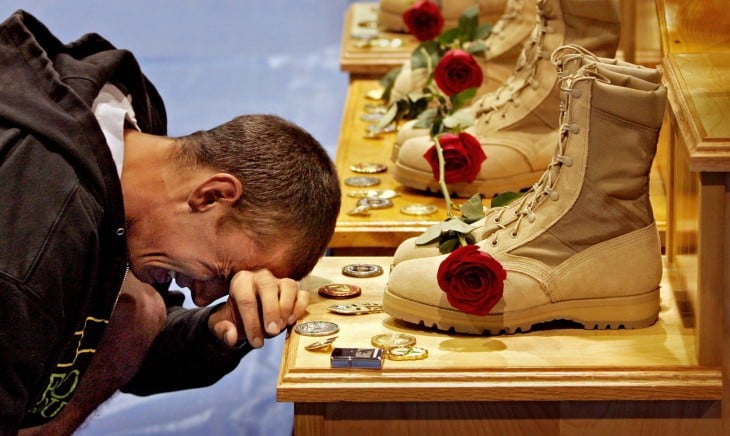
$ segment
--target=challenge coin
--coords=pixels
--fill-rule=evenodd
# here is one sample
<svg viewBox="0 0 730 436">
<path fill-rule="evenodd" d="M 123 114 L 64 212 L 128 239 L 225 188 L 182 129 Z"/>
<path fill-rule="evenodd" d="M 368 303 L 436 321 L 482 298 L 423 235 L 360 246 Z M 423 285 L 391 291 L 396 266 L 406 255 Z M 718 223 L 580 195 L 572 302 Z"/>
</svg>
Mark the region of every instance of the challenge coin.
<svg viewBox="0 0 730 436">
<path fill-rule="evenodd" d="M 347 196 L 353 198 L 376 198 L 391 199 L 400 195 L 395 191 L 390 189 L 382 190 L 366 190 L 355 190 L 347 192 Z"/>
<path fill-rule="evenodd" d="M 383 269 L 381 266 L 373 264 L 350 264 L 342 267 L 342 274 L 349 277 L 364 278 L 375 277 L 380 275 L 383 273 Z"/>
<path fill-rule="evenodd" d="M 416 341 L 416 337 L 405 334 L 379 334 L 371 338 L 371 343 L 374 347 L 386 349 L 386 350 L 397 347 L 409 347 L 415 345 Z"/>
<path fill-rule="evenodd" d="M 376 186 L 376 185 L 380 184 L 380 179 L 376 177 L 360 176 L 353 177 L 345 178 L 344 183 L 349 186 L 362 187 Z"/>
<path fill-rule="evenodd" d="M 384 198 L 370 197 L 365 197 L 358 200 L 357 205 L 358 207 L 362 206 L 366 206 L 371 209 L 381 209 L 388 208 L 393 206 L 392 200 Z"/>
<path fill-rule="evenodd" d="M 357 315 L 375 313 L 382 313 L 382 305 L 377 303 L 371 303 L 365 302 L 363 303 L 339 304 L 329 306 L 327 309 L 332 312 L 343 315 Z"/>
<path fill-rule="evenodd" d="M 357 173 L 373 174 L 377 173 L 381 173 L 387 171 L 387 167 L 385 164 L 372 162 L 364 162 L 360 163 L 357 163 L 350 166 L 350 170 Z"/>
<path fill-rule="evenodd" d="M 317 341 L 305 346 L 304 349 L 311 351 L 320 350 L 324 350 L 330 348 L 331 344 L 337 339 L 337 335 L 320 341 Z"/>
<path fill-rule="evenodd" d="M 348 215 L 355 216 L 369 216 L 370 214 L 370 207 L 366 205 L 362 206 L 359 205 L 354 208 L 348 211 L 347 212 Z"/>
<path fill-rule="evenodd" d="M 324 336 L 336 333 L 339 331 L 338 325 L 332 322 L 324 321 L 310 321 L 298 324 L 297 324 L 294 330 L 299 334 L 305 336 Z"/>
<path fill-rule="evenodd" d="M 361 295 L 361 287 L 354 285 L 333 283 L 320 287 L 318 291 L 319 295 L 328 298 L 343 299 L 356 297 Z"/>
<path fill-rule="evenodd" d="M 437 212 L 437 207 L 433 205 L 421 204 L 411 204 L 405 206 L 401 208 L 401 212 L 405 214 L 412 215 L 429 215 Z"/>
<path fill-rule="evenodd" d="M 390 360 L 420 360 L 424 359 L 428 357 L 428 351 L 421 347 L 396 347 L 387 349 L 386 358 Z"/>
</svg>

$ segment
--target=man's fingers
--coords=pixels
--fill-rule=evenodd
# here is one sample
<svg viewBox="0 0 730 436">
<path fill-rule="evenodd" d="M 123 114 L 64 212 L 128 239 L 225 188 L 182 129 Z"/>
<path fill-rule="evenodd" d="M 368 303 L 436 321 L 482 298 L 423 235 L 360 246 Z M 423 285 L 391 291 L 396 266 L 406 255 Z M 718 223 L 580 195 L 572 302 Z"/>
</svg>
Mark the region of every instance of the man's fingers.
<svg viewBox="0 0 730 436">
<path fill-rule="evenodd" d="M 276 336 L 288 325 L 294 324 L 298 318 L 304 314 L 309 301 L 309 293 L 305 291 L 300 291 L 297 282 L 289 278 L 281 279 L 274 276 L 270 271 L 263 269 L 254 272 L 244 271 L 235 274 L 231 282 L 229 301 L 231 309 L 238 318 L 236 321 L 243 330 L 250 344 L 257 348 L 263 345 L 264 335 Z"/>
<path fill-rule="evenodd" d="M 289 326 L 295 324 L 298 319 L 305 314 L 307 306 L 308 306 L 310 297 L 310 293 L 305 290 L 297 290 L 297 298 L 294 305 L 292 312 L 289 316 L 287 322 Z"/>
<path fill-rule="evenodd" d="M 218 339 L 220 341 L 229 347 L 234 347 L 238 341 L 238 332 L 235 324 L 229 321 L 220 321 L 214 325 L 213 330 L 215 335 Z"/>
<path fill-rule="evenodd" d="M 229 302 L 233 301 L 233 310 L 242 321 L 242 325 L 248 342 L 255 348 L 260 348 L 263 344 L 263 332 L 261 326 L 262 321 L 259 312 L 259 306 L 256 293 L 253 274 L 247 271 L 243 271 L 236 274 L 231 281 L 231 287 L 230 291 Z"/>
<path fill-rule="evenodd" d="M 264 328 L 269 335 L 278 335 L 285 325 L 284 321 L 282 317 L 279 302 L 279 281 L 267 270 L 259 270 L 254 273 L 254 283 L 255 289 L 261 308 L 261 313 L 263 317 Z"/>
</svg>

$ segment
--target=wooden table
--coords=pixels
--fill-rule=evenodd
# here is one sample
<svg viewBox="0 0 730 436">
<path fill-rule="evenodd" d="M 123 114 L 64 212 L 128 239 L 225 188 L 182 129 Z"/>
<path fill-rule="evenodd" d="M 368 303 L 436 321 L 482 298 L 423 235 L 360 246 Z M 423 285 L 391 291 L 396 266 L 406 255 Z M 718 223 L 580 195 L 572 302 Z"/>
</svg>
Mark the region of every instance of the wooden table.
<svg viewBox="0 0 730 436">
<path fill-rule="evenodd" d="M 312 300 L 308 313 L 301 321 L 323 320 L 336 322 L 340 327 L 334 346 L 343 347 L 370 347 L 371 336 L 381 333 L 406 333 L 417 337 L 417 345 L 428 349 L 429 358 L 417 361 L 386 361 L 382 370 L 331 369 L 328 352 L 306 351 L 303 346 L 322 338 L 301 336 L 292 332 L 286 340 L 277 390 L 277 401 L 295 402 L 295 435 L 466 434 L 582 434 L 588 428 L 592 434 L 637 434 L 636 429 L 643 428 L 647 434 L 719 434 L 719 418 L 716 406 L 712 406 L 722 393 L 721 372 L 718 367 L 698 365 L 694 352 L 694 334 L 691 326 L 667 281 L 662 282 L 660 321 L 645 329 L 600 331 L 565 328 L 502 336 L 472 336 L 451 334 L 420 328 L 394 319 L 383 313 L 351 316 L 330 313 L 326 307 L 343 301 L 380 303 L 390 264 L 389 257 L 325 257 L 302 284 L 303 288 L 311 290 Z M 352 300 L 333 300 L 320 297 L 316 291 L 322 285 L 334 282 L 356 284 L 363 289 L 362 295 Z M 341 268 L 347 264 L 364 262 L 382 266 L 386 273 L 379 277 L 354 279 L 341 275 Z M 654 419 L 681 410 L 683 422 Z"/>
<path fill-rule="evenodd" d="M 386 133 L 377 138 L 366 138 L 366 128 L 369 123 L 360 118 L 366 113 L 365 104 L 382 104 L 382 102 L 366 98 L 367 92 L 381 89 L 377 80 L 363 79 L 350 81 L 335 162 L 341 180 L 343 193 L 341 210 L 330 246 L 338 255 L 392 255 L 395 248 L 406 238 L 420 235 L 426 228 L 446 219 L 445 203 L 441 195 L 431 195 L 402 186 L 393 179 L 393 164 L 390 159 L 395 139 L 395 133 Z M 373 175 L 381 180 L 380 184 L 369 189 L 393 189 L 400 195 L 393 199 L 394 206 L 386 209 L 372 210 L 369 216 L 353 216 L 346 213 L 356 206 L 358 199 L 347 196 L 351 191 L 363 189 L 344 185 L 344 180 L 350 177 L 363 175 L 350 171 L 350 165 L 363 162 L 373 162 L 386 164 L 388 168 L 387 172 Z M 419 216 L 407 215 L 401 212 L 402 207 L 411 204 L 425 204 L 435 206 L 438 211 L 431 215 Z"/>
<path fill-rule="evenodd" d="M 668 142 L 667 219 L 668 227 L 666 247 L 668 272 L 673 287 L 686 296 L 688 310 L 694 314 L 697 360 L 702 365 L 722 365 L 724 388 L 721 404 L 724 434 L 730 434 L 730 273 L 730 145 L 730 11 L 726 0 L 700 0 L 689 2 L 681 0 L 656 0 L 664 58 L 663 64 L 668 95 L 666 122 Z"/>
<path fill-rule="evenodd" d="M 419 44 L 418 40 L 410 34 L 404 33 L 387 32 L 376 27 L 378 2 L 355 2 L 348 8 L 344 20 L 340 56 L 340 66 L 342 70 L 354 75 L 372 78 L 380 78 L 393 68 L 399 67 L 410 58 L 412 52 Z M 372 40 L 375 44 L 367 44 L 368 40 Z"/>
<path fill-rule="evenodd" d="M 656 7 L 659 21 L 662 49 L 665 55 L 672 53 L 703 53 L 728 51 L 730 44 L 730 11 L 727 0 L 656 0 Z"/>
</svg>

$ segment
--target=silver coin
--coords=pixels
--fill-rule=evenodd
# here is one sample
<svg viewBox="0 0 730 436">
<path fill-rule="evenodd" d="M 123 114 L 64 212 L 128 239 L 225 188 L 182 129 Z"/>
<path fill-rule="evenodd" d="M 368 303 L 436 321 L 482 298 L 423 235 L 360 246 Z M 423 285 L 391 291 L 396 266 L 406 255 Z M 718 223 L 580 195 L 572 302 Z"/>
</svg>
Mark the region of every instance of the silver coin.
<svg viewBox="0 0 730 436">
<path fill-rule="evenodd" d="M 366 197 L 358 200 L 357 205 L 358 207 L 362 206 L 366 206 L 372 209 L 381 209 L 390 207 L 394 206 L 392 200 L 383 198 L 371 197 Z"/>
<path fill-rule="evenodd" d="M 405 214 L 412 215 L 429 215 L 434 213 L 438 210 L 436 206 L 432 205 L 422 204 L 411 204 L 401 208 L 401 212 Z"/>
<path fill-rule="evenodd" d="M 353 216 L 369 216 L 370 214 L 370 207 L 366 205 L 362 206 L 358 206 L 348 211 L 347 212 L 348 215 Z"/>
<path fill-rule="evenodd" d="M 365 113 L 367 114 L 363 114 L 360 116 L 360 120 L 366 122 L 378 122 L 382 119 L 384 115 L 382 114 L 371 114 Z"/>
<path fill-rule="evenodd" d="M 348 192 L 347 195 L 348 197 L 359 198 L 363 198 L 367 197 L 372 198 L 377 198 L 390 199 L 399 196 L 399 195 L 396 191 L 388 189 L 389 190 L 356 190 Z"/>
<path fill-rule="evenodd" d="M 321 350 L 330 348 L 331 344 L 337 339 L 337 335 L 323 340 L 317 341 L 305 346 L 305 349 L 310 351 Z"/>
<path fill-rule="evenodd" d="M 344 183 L 349 186 L 362 187 L 374 186 L 380 184 L 380 179 L 376 177 L 358 176 L 354 177 L 345 178 Z"/>
<path fill-rule="evenodd" d="M 339 326 L 333 322 L 323 321 L 311 321 L 307 322 L 296 324 L 295 331 L 299 334 L 305 336 L 324 336 L 336 333 L 339 331 Z"/>
<path fill-rule="evenodd" d="M 337 314 L 346 315 L 358 315 L 365 314 L 380 313 L 383 311 L 382 304 L 376 303 L 366 303 L 359 303 L 341 304 L 329 306 L 327 309 L 332 312 Z"/>
<path fill-rule="evenodd" d="M 388 112 L 387 111 L 387 106 L 379 104 L 376 104 L 368 103 L 364 105 L 364 110 L 366 113 L 373 114 L 378 114 L 383 115 Z"/>
<path fill-rule="evenodd" d="M 351 264 L 347 265 L 342 268 L 342 274 L 351 277 L 366 278 L 379 276 L 383 273 L 383 269 L 381 266 L 373 264 L 364 264 Z"/>
<path fill-rule="evenodd" d="M 397 127 L 395 123 L 391 123 L 382 129 L 378 129 L 377 125 L 371 124 L 367 126 L 366 125 L 366 130 L 367 134 L 371 135 L 375 135 L 379 133 L 389 133 L 397 131 Z"/>
<path fill-rule="evenodd" d="M 363 173 L 370 174 L 381 173 L 387 171 L 387 167 L 385 164 L 372 162 L 366 162 L 362 163 L 357 163 L 350 166 L 350 170 L 357 173 Z"/>
</svg>

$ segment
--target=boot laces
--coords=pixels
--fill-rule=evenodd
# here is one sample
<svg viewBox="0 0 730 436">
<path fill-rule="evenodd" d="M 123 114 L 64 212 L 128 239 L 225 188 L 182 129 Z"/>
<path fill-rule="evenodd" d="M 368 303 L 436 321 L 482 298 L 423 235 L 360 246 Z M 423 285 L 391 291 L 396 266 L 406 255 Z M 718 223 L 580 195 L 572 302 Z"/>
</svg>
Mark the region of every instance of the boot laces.
<svg viewBox="0 0 730 436">
<path fill-rule="evenodd" d="M 535 88 L 540 87 L 537 78 L 539 60 L 550 58 L 543 50 L 545 35 L 551 31 L 548 22 L 547 2 L 542 0 L 538 2 L 538 12 L 535 26 L 529 39 L 524 43 L 513 72 L 500 87 L 477 102 L 478 108 L 475 115 L 488 123 L 492 114 L 512 102 L 514 107 L 519 106 L 519 97 L 522 91 L 528 86 Z M 506 113 L 501 113 L 502 117 L 506 117 Z"/>
<path fill-rule="evenodd" d="M 583 47 L 575 44 L 568 44 L 557 48 L 552 53 L 550 57 L 551 62 L 558 67 L 561 72 L 566 64 L 579 58 L 587 58 L 594 62 L 598 62 L 601 60 L 596 55 Z"/>
<path fill-rule="evenodd" d="M 508 205 L 492 211 L 491 221 L 498 227 L 492 234 L 491 246 L 498 246 L 498 232 L 510 228 L 511 232 L 510 237 L 517 238 L 525 220 L 530 224 L 536 220 L 539 207 L 547 199 L 557 202 L 560 198 L 560 194 L 555 188 L 562 166 L 571 167 L 574 163 L 573 158 L 566 154 L 566 147 L 569 136 L 580 132 L 580 126 L 576 123 L 571 122 L 568 108 L 572 99 L 581 98 L 581 93 L 573 87 L 578 81 L 597 79 L 596 75 L 588 73 L 590 69 L 586 69 L 586 74 L 582 71 L 575 75 L 570 75 L 559 78 L 561 92 L 565 93 L 565 104 L 561 106 L 559 137 L 556 152 L 546 170 L 538 181 L 521 197 Z"/>
<path fill-rule="evenodd" d="M 507 6 L 504 13 L 492 28 L 489 36 L 485 39 L 486 49 L 488 51 L 491 47 L 491 42 L 496 38 L 503 39 L 505 34 L 505 29 L 512 24 L 512 22 L 519 20 L 522 14 L 520 13 L 524 5 L 524 0 L 508 0 Z"/>
</svg>

